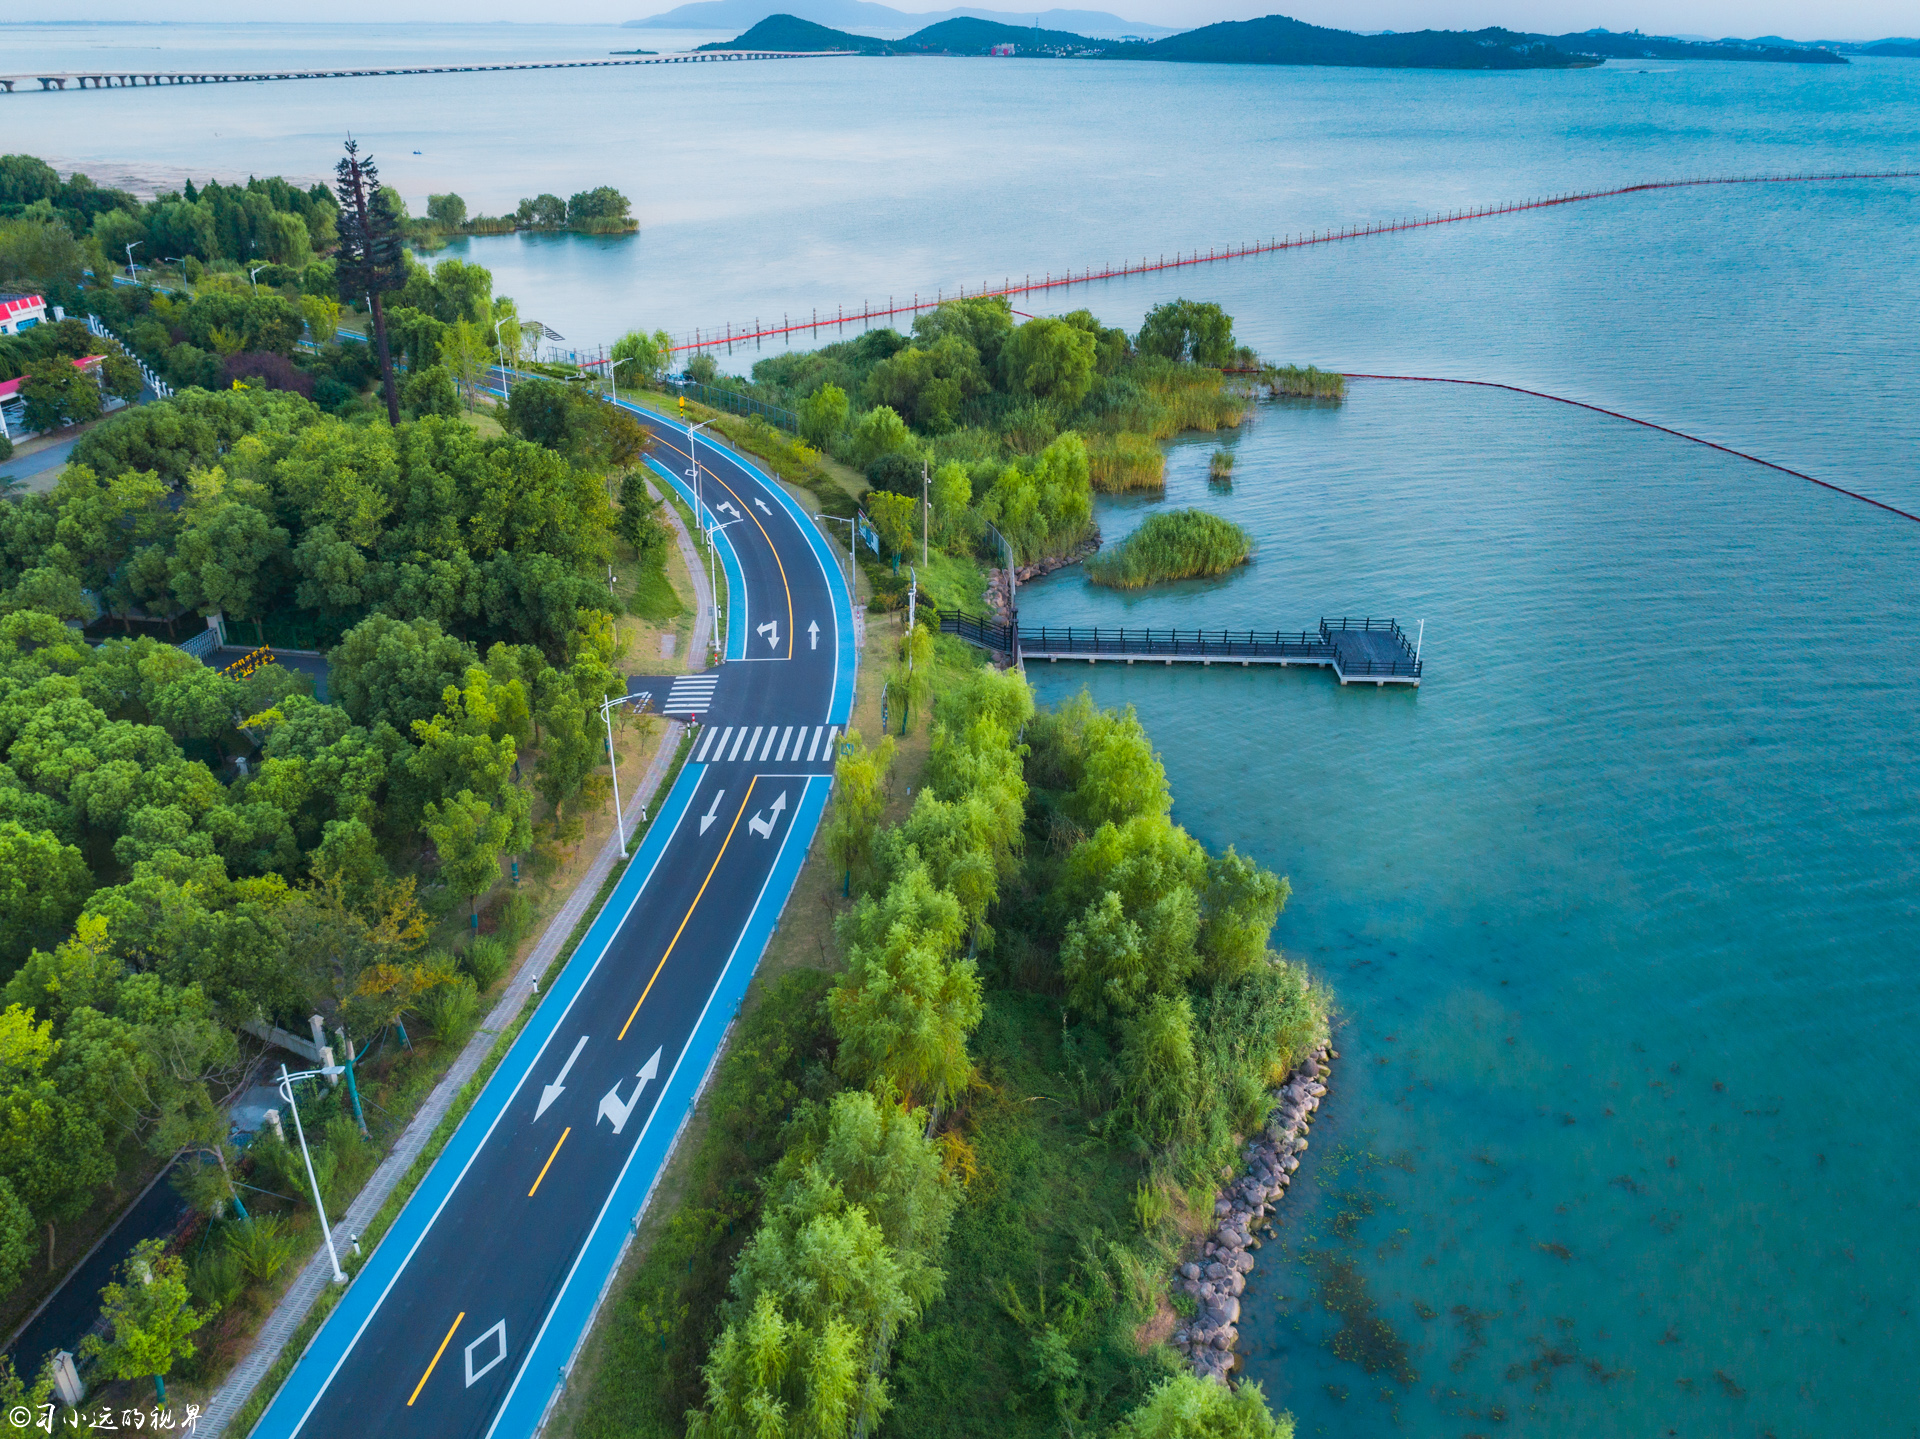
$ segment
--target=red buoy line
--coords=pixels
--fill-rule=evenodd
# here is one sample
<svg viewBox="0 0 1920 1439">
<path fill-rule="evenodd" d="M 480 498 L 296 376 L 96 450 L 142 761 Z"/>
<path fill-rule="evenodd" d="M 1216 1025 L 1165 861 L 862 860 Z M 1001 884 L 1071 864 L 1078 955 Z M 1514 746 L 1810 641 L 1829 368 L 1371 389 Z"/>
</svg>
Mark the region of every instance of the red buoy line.
<svg viewBox="0 0 1920 1439">
<path fill-rule="evenodd" d="M 1920 516 L 1832 483 L 1762 458 L 1675 429 L 1596 405 L 1522 387 L 1495 382 L 1443 377 L 1346 373 L 1345 378 L 1383 381 L 1445 384 L 1499 389 L 1584 409 L 1695 443 L 1797 478 L 1918 523 Z"/>
<path fill-rule="evenodd" d="M 970 292 L 963 286 L 954 297 L 938 292 L 932 301 L 916 294 L 908 303 L 890 298 L 884 307 L 864 302 L 858 310 L 838 306 L 829 314 L 816 309 L 805 320 L 783 315 L 781 324 L 724 325 L 720 330 L 697 330 L 672 346 L 673 352 L 731 347 L 735 344 L 833 328 L 918 313 L 954 299 L 1013 296 L 1335 242 L 1657 190 L 1706 186 L 1920 178 L 1920 170 L 1710 177 L 1648 182 L 1602 190 L 1567 193 L 1521 202 L 1428 215 L 1424 218 L 1356 225 L 1273 238 L 1267 242 L 1237 245 L 1119 264 L 1043 276 L 1037 283 L 1028 275 L 1017 285 L 1008 276 L 998 288 L 988 282 Z"/>
</svg>

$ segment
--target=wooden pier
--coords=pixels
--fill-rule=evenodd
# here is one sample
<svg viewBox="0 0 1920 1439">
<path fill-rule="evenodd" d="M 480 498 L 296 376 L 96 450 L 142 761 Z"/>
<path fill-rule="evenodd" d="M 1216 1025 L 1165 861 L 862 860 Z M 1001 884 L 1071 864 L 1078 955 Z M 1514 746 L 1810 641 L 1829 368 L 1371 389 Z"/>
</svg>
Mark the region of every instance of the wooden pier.
<svg viewBox="0 0 1920 1439">
<path fill-rule="evenodd" d="M 941 615 L 941 631 L 1007 656 L 1014 662 L 1103 662 L 1218 665 L 1307 665 L 1331 669 L 1340 683 L 1420 686 L 1423 666 L 1415 647 L 1393 619 L 1321 619 L 1317 632 L 1271 632 L 1228 630 L 1135 629 L 1092 626 L 1023 626 L 960 613 Z"/>
<path fill-rule="evenodd" d="M 715 51 L 662 54 L 636 58 L 320 70 L 280 69 L 252 70 L 217 69 L 149 72 L 95 71 L 0 75 L 0 87 L 9 93 L 29 81 L 37 81 L 41 92 L 66 90 L 71 83 L 75 89 L 146 88 L 161 86 L 345 78 L 628 67 L 647 65 L 817 58 L 852 55 L 852 51 L 790 52 L 758 51 Z"/>
</svg>

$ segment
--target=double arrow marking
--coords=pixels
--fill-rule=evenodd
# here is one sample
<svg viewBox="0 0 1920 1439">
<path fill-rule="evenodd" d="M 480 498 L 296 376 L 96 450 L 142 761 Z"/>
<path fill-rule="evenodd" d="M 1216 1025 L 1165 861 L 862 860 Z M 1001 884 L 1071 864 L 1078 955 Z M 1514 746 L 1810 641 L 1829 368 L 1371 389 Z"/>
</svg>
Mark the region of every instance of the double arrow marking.
<svg viewBox="0 0 1920 1439">
<path fill-rule="evenodd" d="M 753 502 L 760 510 L 771 518 L 772 512 L 764 502 L 756 496 Z"/>
<path fill-rule="evenodd" d="M 663 1046 L 656 1050 L 637 1074 L 638 1083 L 631 1097 L 623 1103 L 620 1098 L 620 1087 L 617 1083 L 601 1100 L 596 1116 L 596 1123 L 603 1118 L 611 1118 L 613 1134 L 619 1135 L 628 1119 L 632 1114 L 649 1082 L 656 1077 Z"/>
<path fill-rule="evenodd" d="M 764 818 L 758 813 L 748 821 L 748 826 L 751 831 L 763 838 L 770 837 L 781 813 L 786 809 L 786 796 L 783 789 L 771 806 L 771 818 Z"/>
<path fill-rule="evenodd" d="M 767 638 L 771 648 L 777 648 L 779 643 L 778 621 L 769 621 L 761 624 L 756 627 L 758 633 Z"/>
</svg>

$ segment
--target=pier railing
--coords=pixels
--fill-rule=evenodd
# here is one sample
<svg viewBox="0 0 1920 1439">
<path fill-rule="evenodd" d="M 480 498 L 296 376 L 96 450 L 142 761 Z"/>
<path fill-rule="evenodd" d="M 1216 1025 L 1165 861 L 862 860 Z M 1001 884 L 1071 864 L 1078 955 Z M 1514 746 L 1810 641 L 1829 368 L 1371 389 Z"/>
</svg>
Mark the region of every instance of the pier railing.
<svg viewBox="0 0 1920 1439">
<path fill-rule="evenodd" d="M 1024 657 L 1042 658 L 1052 655 L 1152 656 L 1194 658 L 1295 658 L 1305 660 L 1332 659 L 1331 649 L 1326 640 L 1309 632 L 1268 632 L 1219 629 L 1136 629 L 1093 626 L 1044 626 L 1019 628 L 1019 650 Z"/>
<path fill-rule="evenodd" d="M 1349 675 L 1421 676 L 1422 662 L 1401 627 L 1392 619 L 1366 618 L 1359 620 L 1343 616 L 1338 622 L 1323 618 L 1320 623 L 1320 637 L 1327 647 L 1337 653 L 1339 670 Z M 1363 652 L 1358 646 L 1340 643 L 1346 636 L 1379 634 L 1389 638 L 1397 654 L 1385 659 L 1378 658 L 1371 648 Z"/>
</svg>

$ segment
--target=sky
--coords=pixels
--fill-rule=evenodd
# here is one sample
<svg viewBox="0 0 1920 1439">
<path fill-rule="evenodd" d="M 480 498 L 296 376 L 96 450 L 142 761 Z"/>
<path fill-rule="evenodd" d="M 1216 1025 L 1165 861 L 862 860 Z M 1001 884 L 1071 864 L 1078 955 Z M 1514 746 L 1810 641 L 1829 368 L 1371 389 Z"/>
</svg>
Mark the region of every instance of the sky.
<svg viewBox="0 0 1920 1439">
<path fill-rule="evenodd" d="M 1614 0 L 1047 0 L 1047 5 L 1109 10 L 1127 19 L 1183 28 L 1280 12 L 1316 24 L 1355 30 L 1475 29 L 1492 24 L 1523 31 L 1562 33 L 1597 27 L 1664 35 L 1749 36 L 1776 34 L 1795 39 L 1867 39 L 1920 34 L 1920 8 L 1911 0 Z M 323 18 L 336 21 L 464 22 L 527 19 L 529 12 L 523 0 L 333 0 Z M 43 0 L 34 17 L 41 20 L 125 19 L 223 22 L 239 18 L 229 0 Z M 545 23 L 616 23 L 670 10 L 679 0 L 564 0 L 539 12 Z M 966 0 L 885 0 L 900 11 L 941 11 Z M 975 0 L 982 8 L 1014 9 L 1010 0 Z M 769 14 L 780 10 L 779 0 L 768 0 Z"/>
</svg>

